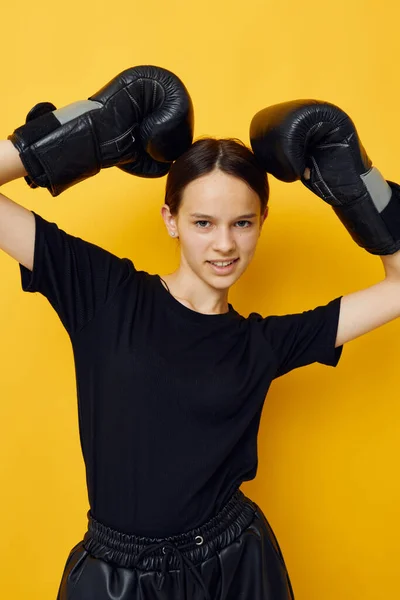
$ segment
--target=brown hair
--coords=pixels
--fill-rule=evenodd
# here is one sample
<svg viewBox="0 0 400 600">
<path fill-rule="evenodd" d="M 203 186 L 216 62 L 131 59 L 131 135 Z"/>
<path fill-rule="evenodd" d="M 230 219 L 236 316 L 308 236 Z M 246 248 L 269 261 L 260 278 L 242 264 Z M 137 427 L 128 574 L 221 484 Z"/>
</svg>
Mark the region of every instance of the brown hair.
<svg viewBox="0 0 400 600">
<path fill-rule="evenodd" d="M 172 164 L 167 177 L 166 185 L 165 202 L 169 207 L 172 216 L 176 217 L 179 210 L 184 189 L 188 184 L 201 176 L 211 172 L 217 168 L 223 172 L 241 179 L 247 183 L 259 196 L 261 204 L 261 214 L 262 216 L 267 206 L 269 195 L 269 187 L 267 173 L 258 162 L 254 154 L 241 140 L 234 138 L 224 138 L 220 139 L 208 137 L 198 140 Z"/>
</svg>

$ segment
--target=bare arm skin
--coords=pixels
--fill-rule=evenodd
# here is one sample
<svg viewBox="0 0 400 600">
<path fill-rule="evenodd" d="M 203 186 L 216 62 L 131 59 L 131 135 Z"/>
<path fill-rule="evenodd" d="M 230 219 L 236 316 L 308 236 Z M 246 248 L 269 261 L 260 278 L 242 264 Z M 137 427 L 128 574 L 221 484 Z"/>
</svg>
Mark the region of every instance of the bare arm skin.
<svg viewBox="0 0 400 600">
<path fill-rule="evenodd" d="M 35 235 L 35 219 L 33 213 L 4 195 L 0 192 L 0 249 L 2 250 L 27 268 L 32 270 L 33 266 Z M 27 173 L 20 159 L 18 152 L 10 140 L 0 140 L 0 186 L 8 182 L 27 175 Z"/>
</svg>

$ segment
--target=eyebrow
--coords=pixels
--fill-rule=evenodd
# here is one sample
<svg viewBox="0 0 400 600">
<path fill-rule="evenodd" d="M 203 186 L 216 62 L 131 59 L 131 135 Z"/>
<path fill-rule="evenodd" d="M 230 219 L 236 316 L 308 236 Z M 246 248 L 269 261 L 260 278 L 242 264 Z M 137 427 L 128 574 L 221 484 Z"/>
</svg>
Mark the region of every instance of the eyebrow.
<svg viewBox="0 0 400 600">
<path fill-rule="evenodd" d="M 189 215 L 191 216 L 190 217 L 200 218 L 209 219 L 213 219 L 214 217 L 212 216 L 200 213 L 193 213 Z M 255 213 L 250 213 L 248 214 L 242 215 L 237 217 L 237 219 L 247 219 L 252 218 L 257 216 L 257 214 Z"/>
</svg>

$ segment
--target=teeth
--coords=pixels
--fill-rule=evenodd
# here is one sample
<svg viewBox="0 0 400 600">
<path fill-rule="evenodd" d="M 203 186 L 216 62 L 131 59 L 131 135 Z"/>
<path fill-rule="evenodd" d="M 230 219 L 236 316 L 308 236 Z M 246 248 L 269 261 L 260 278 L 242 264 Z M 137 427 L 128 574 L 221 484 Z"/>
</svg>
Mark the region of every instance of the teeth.
<svg viewBox="0 0 400 600">
<path fill-rule="evenodd" d="M 234 261 L 233 259 L 232 261 L 226 262 L 225 263 L 221 262 L 212 262 L 212 264 L 216 264 L 214 265 L 218 266 L 222 267 L 227 266 L 233 263 Z"/>
</svg>

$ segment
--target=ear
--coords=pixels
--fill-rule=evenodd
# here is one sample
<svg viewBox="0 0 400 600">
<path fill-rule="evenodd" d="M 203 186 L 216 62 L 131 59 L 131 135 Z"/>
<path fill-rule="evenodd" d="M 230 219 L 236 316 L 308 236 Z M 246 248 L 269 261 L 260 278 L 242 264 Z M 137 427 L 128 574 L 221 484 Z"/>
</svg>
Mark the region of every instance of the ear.
<svg viewBox="0 0 400 600">
<path fill-rule="evenodd" d="M 169 206 L 165 204 L 161 207 L 161 215 L 165 223 L 167 229 L 170 234 L 172 231 L 177 232 L 177 229 L 176 222 L 175 218 L 171 215 Z"/>
</svg>

